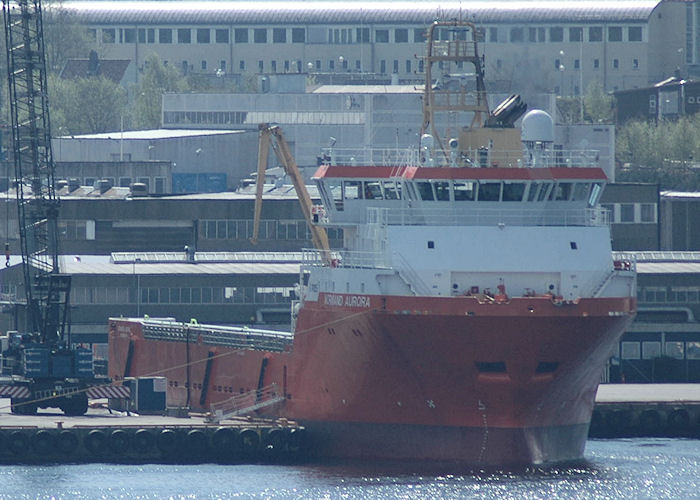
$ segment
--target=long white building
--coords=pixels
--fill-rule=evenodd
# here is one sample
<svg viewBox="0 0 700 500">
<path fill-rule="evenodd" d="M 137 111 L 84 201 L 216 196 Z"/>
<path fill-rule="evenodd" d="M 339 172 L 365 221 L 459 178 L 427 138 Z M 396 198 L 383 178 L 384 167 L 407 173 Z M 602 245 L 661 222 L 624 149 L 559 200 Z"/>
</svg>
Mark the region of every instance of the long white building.
<svg viewBox="0 0 700 500">
<path fill-rule="evenodd" d="M 102 58 L 130 59 L 140 70 L 151 52 L 185 72 L 225 75 L 272 75 L 284 73 L 303 73 L 347 79 L 368 76 L 390 78 L 402 83 L 422 82 L 422 61 L 414 56 L 423 54 L 424 28 L 436 19 L 467 18 L 476 22 L 482 32 L 487 80 L 505 92 L 552 92 L 563 95 L 578 95 L 592 80 L 599 80 L 608 91 L 640 87 L 662 80 L 679 69 L 683 74 L 696 68 L 700 59 L 700 9 L 696 1 L 666 0 L 559 0 L 511 1 L 505 0 L 404 2 L 400 1 L 241 1 L 90 1 L 61 3 L 63 7 L 75 12 L 87 31 L 92 44 Z"/>
</svg>

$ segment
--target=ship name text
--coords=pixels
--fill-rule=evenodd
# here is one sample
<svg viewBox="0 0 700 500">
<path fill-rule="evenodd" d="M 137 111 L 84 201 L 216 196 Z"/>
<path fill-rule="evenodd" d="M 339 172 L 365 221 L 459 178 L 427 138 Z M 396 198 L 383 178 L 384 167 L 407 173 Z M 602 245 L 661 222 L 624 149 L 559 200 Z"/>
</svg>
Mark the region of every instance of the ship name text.
<svg viewBox="0 0 700 500">
<path fill-rule="evenodd" d="M 324 304 L 329 306 L 340 307 L 370 308 L 370 297 L 363 295 L 349 295 L 329 294 L 324 295 Z"/>
</svg>

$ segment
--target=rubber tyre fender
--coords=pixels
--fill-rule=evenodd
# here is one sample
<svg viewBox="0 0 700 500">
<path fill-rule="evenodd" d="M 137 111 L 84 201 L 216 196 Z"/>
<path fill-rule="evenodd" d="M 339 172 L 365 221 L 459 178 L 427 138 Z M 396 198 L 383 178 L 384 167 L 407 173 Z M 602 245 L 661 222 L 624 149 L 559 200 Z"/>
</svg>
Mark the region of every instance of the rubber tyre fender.
<svg viewBox="0 0 700 500">
<path fill-rule="evenodd" d="M 78 446 L 79 443 L 78 438 L 73 431 L 69 430 L 62 430 L 56 437 L 56 444 L 55 442 L 56 449 L 60 454 L 65 456 L 73 454 Z"/>
<path fill-rule="evenodd" d="M 241 451 L 241 439 L 238 431 L 229 427 L 219 427 L 213 434 L 211 440 L 212 446 L 217 457 L 223 460 L 232 460 L 239 456 Z"/>
<path fill-rule="evenodd" d="M 274 428 L 267 431 L 264 436 L 263 443 L 263 449 L 268 458 L 275 459 L 280 458 L 285 451 L 286 445 L 286 437 L 284 430 L 281 428 Z"/>
<path fill-rule="evenodd" d="M 208 438 L 204 431 L 197 429 L 193 429 L 188 432 L 186 436 L 186 446 L 185 448 L 187 453 L 198 457 L 206 454 L 209 448 Z"/>
<path fill-rule="evenodd" d="M 171 429 L 163 429 L 158 435 L 156 439 L 156 445 L 164 457 L 167 458 L 172 459 L 179 450 L 180 446 L 180 437 L 177 432 Z"/>
<path fill-rule="evenodd" d="M 139 429 L 134 435 L 132 440 L 133 450 L 139 454 L 145 454 L 150 452 L 153 450 L 155 443 L 155 438 L 152 432 L 146 429 Z"/>
<path fill-rule="evenodd" d="M 34 434 L 31 439 L 32 451 L 39 457 L 45 457 L 51 454 L 55 451 L 55 438 L 53 434 L 47 430 L 41 429 Z"/>
<path fill-rule="evenodd" d="M 258 451 L 259 451 L 260 439 L 259 433 L 253 429 L 244 429 L 240 434 L 243 454 L 247 457 L 251 457 L 257 455 Z"/>
<path fill-rule="evenodd" d="M 102 429 L 93 429 L 84 437 L 83 444 L 88 452 L 94 455 L 102 455 L 106 453 L 107 449 L 107 435 Z"/>
<path fill-rule="evenodd" d="M 301 428 L 290 429 L 287 439 L 287 449 L 292 458 L 300 458 L 306 455 L 308 448 L 308 434 L 306 430 Z"/>
<path fill-rule="evenodd" d="M 19 431 L 14 431 L 8 436 L 7 443 L 7 448 L 16 456 L 25 456 L 28 450 L 29 440 L 25 432 Z"/>
<path fill-rule="evenodd" d="M 130 435 L 125 430 L 121 429 L 116 429 L 111 432 L 109 438 L 109 442 L 108 446 L 111 452 L 114 454 L 120 455 L 124 453 L 128 450 L 130 441 Z"/>
<path fill-rule="evenodd" d="M 655 410 L 648 409 L 641 412 L 639 416 L 639 425 L 640 435 L 644 437 L 657 436 L 660 434 L 662 421 L 659 412 Z"/>
<path fill-rule="evenodd" d="M 670 432 L 674 435 L 682 435 L 686 433 L 689 429 L 690 425 L 690 417 L 688 411 L 684 409 L 675 409 L 669 413 L 667 419 L 668 425 Z"/>
</svg>

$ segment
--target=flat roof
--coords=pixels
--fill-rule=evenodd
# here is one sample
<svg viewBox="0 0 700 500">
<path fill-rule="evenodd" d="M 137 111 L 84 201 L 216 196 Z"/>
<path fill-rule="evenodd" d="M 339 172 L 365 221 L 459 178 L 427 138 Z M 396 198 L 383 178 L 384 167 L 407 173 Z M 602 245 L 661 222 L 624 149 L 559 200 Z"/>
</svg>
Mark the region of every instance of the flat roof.
<svg viewBox="0 0 700 500">
<path fill-rule="evenodd" d="M 407 23 L 428 25 L 438 17 L 446 20 L 460 18 L 473 20 L 478 23 L 579 22 L 584 23 L 617 21 L 634 22 L 647 22 L 653 10 L 663 1 L 609 0 L 483 0 L 471 2 L 429 0 L 421 2 L 393 0 L 333 1 L 306 1 L 302 2 L 274 1 L 179 1 L 69 1 L 61 3 L 62 8 L 75 11 L 80 21 L 97 24 L 199 24 L 203 23 L 227 25 L 234 24 L 294 24 L 298 25 L 344 23 L 355 25 L 384 23 L 389 24 Z"/>
<path fill-rule="evenodd" d="M 58 139 L 88 139 L 119 140 L 123 139 L 128 140 L 148 140 L 178 138 L 200 136 L 235 134 L 241 134 L 247 132 L 244 130 L 216 130 L 194 129 L 153 129 L 151 130 L 117 131 L 102 133 L 65 136 L 59 136 Z"/>
</svg>

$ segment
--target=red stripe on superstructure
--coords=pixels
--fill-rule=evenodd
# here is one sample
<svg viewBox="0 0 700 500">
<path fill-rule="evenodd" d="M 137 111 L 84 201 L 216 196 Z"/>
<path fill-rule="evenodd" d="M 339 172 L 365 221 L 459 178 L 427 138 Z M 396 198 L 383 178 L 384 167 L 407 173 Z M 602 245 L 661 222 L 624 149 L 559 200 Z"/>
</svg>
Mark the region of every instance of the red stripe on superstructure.
<svg viewBox="0 0 700 500">
<path fill-rule="evenodd" d="M 462 168 L 440 167 L 408 167 L 402 170 L 401 175 L 397 175 L 397 167 L 373 166 L 336 166 L 322 165 L 313 176 L 317 179 L 325 178 L 360 179 L 387 179 L 397 177 L 408 179 L 482 180 L 608 180 L 602 168 L 596 167 L 577 167 L 567 168 L 563 167 L 537 168 L 476 168 L 470 167 Z"/>
</svg>

